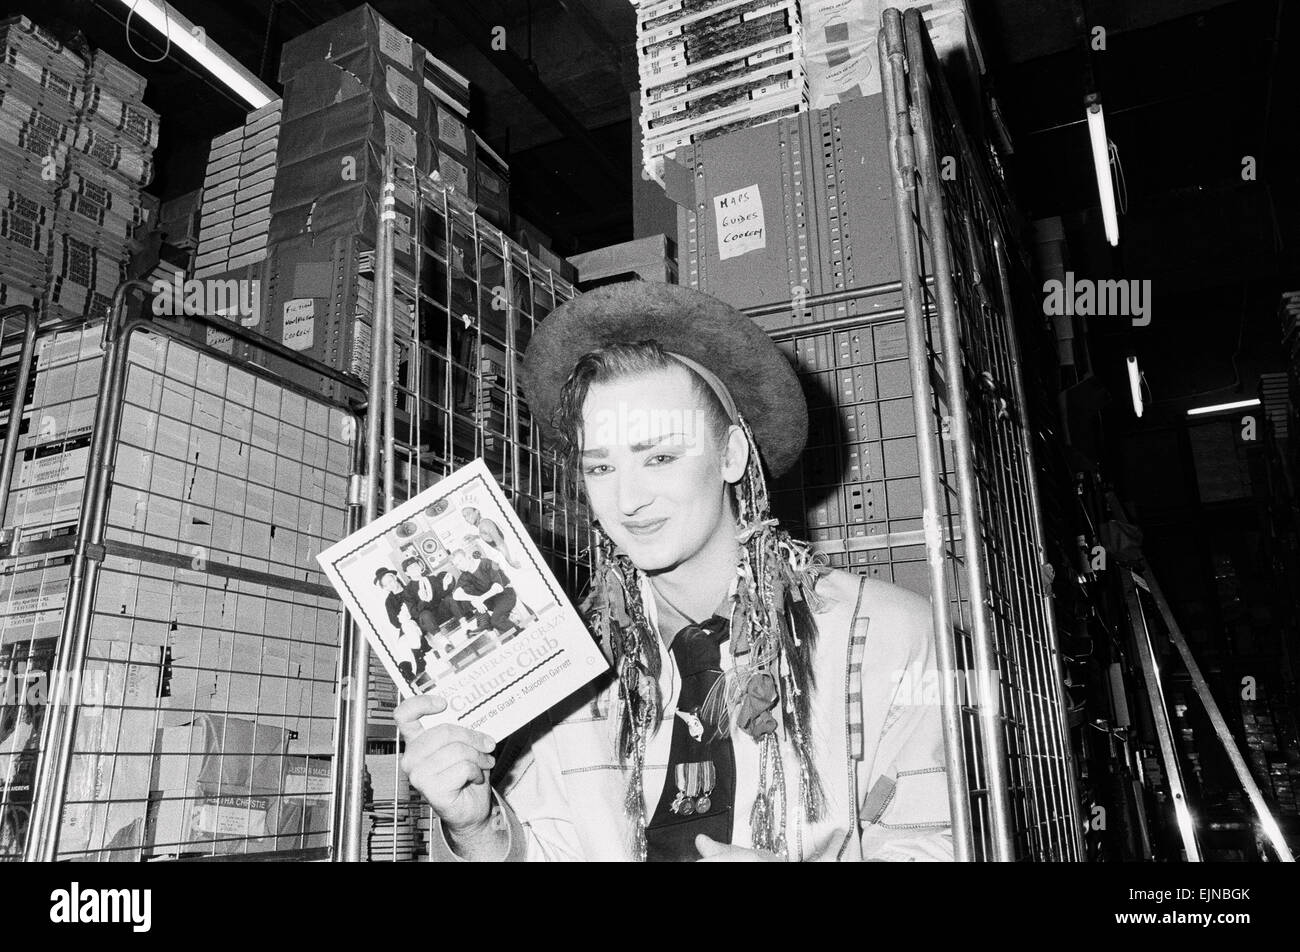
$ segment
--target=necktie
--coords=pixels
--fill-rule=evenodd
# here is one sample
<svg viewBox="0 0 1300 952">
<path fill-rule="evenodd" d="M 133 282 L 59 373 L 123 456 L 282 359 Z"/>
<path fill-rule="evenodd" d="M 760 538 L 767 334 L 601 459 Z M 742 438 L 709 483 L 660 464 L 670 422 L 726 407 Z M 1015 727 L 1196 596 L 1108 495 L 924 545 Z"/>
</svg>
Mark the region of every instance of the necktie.
<svg viewBox="0 0 1300 952">
<path fill-rule="evenodd" d="M 647 827 L 647 858 L 651 861 L 682 861 L 699 859 L 693 840 L 701 832 L 720 842 L 731 842 L 735 786 L 735 759 L 730 737 L 719 730 L 718 721 L 725 716 L 723 704 L 709 705 L 716 710 L 704 711 L 704 701 L 721 675 L 721 647 L 729 635 L 727 620 L 715 615 L 698 625 L 688 625 L 677 633 L 670 646 L 681 680 L 664 789 L 658 805 Z"/>
</svg>

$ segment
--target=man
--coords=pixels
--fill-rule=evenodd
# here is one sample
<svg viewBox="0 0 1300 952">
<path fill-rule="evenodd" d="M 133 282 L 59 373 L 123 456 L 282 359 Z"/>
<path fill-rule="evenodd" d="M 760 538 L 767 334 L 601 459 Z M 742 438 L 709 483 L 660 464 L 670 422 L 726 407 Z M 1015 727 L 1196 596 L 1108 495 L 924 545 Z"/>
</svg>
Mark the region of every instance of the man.
<svg viewBox="0 0 1300 952">
<path fill-rule="evenodd" d="M 407 585 L 403 583 L 402 577 L 393 569 L 386 567 L 377 570 L 373 582 L 386 592 L 385 603 L 385 612 L 391 624 L 400 630 L 401 622 L 399 615 L 399 608 L 405 603 L 413 618 L 417 609 Z"/>
<path fill-rule="evenodd" d="M 510 615 L 516 604 L 516 594 L 507 577 L 495 561 L 459 547 L 452 555 L 452 560 L 460 574 L 451 596 L 452 601 L 461 604 L 462 617 L 474 616 L 477 630 L 491 628 L 502 635 L 512 627 Z"/>
<path fill-rule="evenodd" d="M 407 744 L 403 765 L 437 815 L 430 857 L 437 860 L 949 860 L 952 852 L 940 709 L 934 698 L 908 688 L 932 678 L 932 619 L 926 600 L 894 586 L 839 571 L 819 572 L 805 544 L 795 542 L 770 519 L 762 460 L 774 477 L 795 466 L 806 438 L 807 413 L 798 379 L 766 334 L 732 308 L 705 295 L 675 286 L 635 282 L 599 288 L 557 309 L 534 333 L 524 363 L 525 395 L 578 473 L 596 523 L 599 551 L 586 615 L 615 671 L 556 707 L 518 738 L 524 753 L 495 772 L 492 739 L 453 724 L 423 730 L 418 718 L 446 707 L 432 695 L 403 702 L 395 716 Z"/>
<path fill-rule="evenodd" d="M 511 568 L 519 568 L 519 563 L 510 553 L 504 534 L 492 519 L 484 519 L 478 509 L 474 507 L 465 507 L 462 511 L 462 516 L 466 522 L 477 530 L 480 540 L 501 556 Z"/>
<path fill-rule="evenodd" d="M 434 574 L 423 560 L 412 557 L 403 562 L 402 571 L 412 580 L 406 592 L 415 605 L 414 618 L 426 634 L 434 635 L 444 623 L 457 617 L 459 611 L 448 604 L 454 584 L 449 572 Z"/>
</svg>

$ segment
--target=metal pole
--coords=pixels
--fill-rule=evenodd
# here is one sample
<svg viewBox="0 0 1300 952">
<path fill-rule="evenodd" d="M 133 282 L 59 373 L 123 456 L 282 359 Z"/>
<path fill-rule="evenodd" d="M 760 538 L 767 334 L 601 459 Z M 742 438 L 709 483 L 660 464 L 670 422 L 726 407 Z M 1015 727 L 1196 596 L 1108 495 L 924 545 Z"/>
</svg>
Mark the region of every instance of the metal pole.
<svg viewBox="0 0 1300 952">
<path fill-rule="evenodd" d="M 145 281 L 131 280 L 119 285 L 113 297 L 111 310 L 103 331 L 103 357 L 94 426 L 82 496 L 63 621 L 53 671 L 53 685 L 41 736 L 40 755 L 33 791 L 29 839 L 24 857 L 29 861 L 54 861 L 75 735 L 76 716 L 80 705 L 80 681 L 88 645 L 96 580 L 100 565 L 104 522 L 107 509 L 107 488 L 113 464 L 113 447 L 120 415 L 129 347 L 129 332 L 123 331 L 125 297 L 134 289 L 147 296 L 151 289 Z"/>
<path fill-rule="evenodd" d="M 1176 817 L 1188 862 L 1198 862 L 1202 859 L 1186 795 L 1168 714 L 1168 706 L 1149 631 L 1137 592 L 1138 584 L 1144 584 L 1137 574 L 1125 569 L 1121 575 L 1135 643 L 1147 690 L 1148 699 L 1166 771 Z"/>
<path fill-rule="evenodd" d="M 1152 573 L 1148 571 L 1145 583 L 1165 622 L 1170 639 L 1180 654 L 1215 731 L 1259 819 L 1261 825 L 1282 862 L 1296 862 L 1272 813 L 1266 803 L 1259 787 L 1242 756 L 1206 680 L 1187 643 Z"/>
<path fill-rule="evenodd" d="M 396 380 L 395 367 L 395 353 L 396 343 L 394 310 L 395 306 L 394 277 L 395 177 L 394 160 L 391 150 L 386 150 L 379 226 L 382 237 L 384 282 L 376 282 L 376 301 L 383 313 L 383 335 L 376 339 L 383 356 L 384 398 L 383 402 L 385 447 L 383 455 L 382 512 L 387 512 L 393 508 L 395 460 L 393 449 L 395 438 L 394 420 Z"/>
<path fill-rule="evenodd" d="M 373 521 L 378 514 L 381 466 L 385 485 L 391 488 L 391 452 L 382 455 L 383 423 L 389 420 L 391 355 L 389 342 L 392 336 L 387 327 L 388 311 L 384 300 L 391 295 L 390 248 L 385 245 L 392 229 L 385 227 L 383 199 L 391 195 L 391 158 L 385 153 L 384 180 L 374 262 L 374 290 L 369 383 L 366 410 L 365 469 L 362 482 L 363 525 Z M 365 749 L 368 734 L 369 645 L 358 625 L 354 624 L 350 641 L 351 653 L 344 761 L 340 768 L 336 795 L 341 801 L 334 853 L 340 862 L 362 862 Z"/>
<path fill-rule="evenodd" d="M 911 213 L 916 189 L 914 146 L 910 131 L 905 79 L 906 66 L 898 13 L 888 10 L 878 39 L 894 188 L 894 205 L 901 270 L 918 451 L 920 462 L 923 520 L 929 569 L 937 669 L 941 687 L 942 721 L 955 858 L 966 863 L 974 858 L 970 795 L 966 772 L 961 719 L 961 705 L 957 690 L 957 665 L 946 580 L 946 568 L 940 520 L 942 509 L 939 486 L 939 452 L 932 413 L 933 398 L 924 329 L 925 322 L 916 229 Z"/>
<path fill-rule="evenodd" d="M 21 313 L 25 314 L 24 338 L 20 354 L 15 390 L 0 458 L 0 523 L 6 514 L 16 461 L 17 444 L 22 420 L 25 395 L 29 384 L 37 331 L 38 317 L 34 308 L 26 305 L 17 305 L 0 311 L 0 326 L 4 325 L 12 316 Z"/>
<path fill-rule="evenodd" d="M 982 739 L 981 752 L 985 765 L 992 838 L 992 859 L 1009 862 L 1015 859 L 1009 795 L 1009 773 L 1000 692 L 1001 676 L 989 613 L 990 609 L 979 495 L 974 467 L 962 361 L 962 342 L 959 330 L 948 230 L 932 131 L 931 90 L 924 53 L 925 32 L 920 15 L 913 9 L 906 18 L 906 42 L 911 105 L 915 115 L 912 130 L 915 142 L 914 156 L 921 176 L 918 191 L 933 260 L 952 437 L 956 465 L 960 512 L 964 534 L 971 542 L 965 556 L 972 611 L 972 635 Z"/>
</svg>

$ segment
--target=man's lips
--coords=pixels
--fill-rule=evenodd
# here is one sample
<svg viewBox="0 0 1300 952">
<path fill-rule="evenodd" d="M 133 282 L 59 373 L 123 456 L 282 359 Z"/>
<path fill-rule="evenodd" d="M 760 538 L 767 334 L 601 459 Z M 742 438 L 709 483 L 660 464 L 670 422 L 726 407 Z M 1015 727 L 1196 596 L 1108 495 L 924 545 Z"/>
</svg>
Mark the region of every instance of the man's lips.
<svg viewBox="0 0 1300 952">
<path fill-rule="evenodd" d="M 646 536 L 654 534 L 659 529 L 667 522 L 666 517 L 652 520 L 645 520 L 634 522 L 626 522 L 622 523 L 624 529 L 634 536 Z"/>
</svg>

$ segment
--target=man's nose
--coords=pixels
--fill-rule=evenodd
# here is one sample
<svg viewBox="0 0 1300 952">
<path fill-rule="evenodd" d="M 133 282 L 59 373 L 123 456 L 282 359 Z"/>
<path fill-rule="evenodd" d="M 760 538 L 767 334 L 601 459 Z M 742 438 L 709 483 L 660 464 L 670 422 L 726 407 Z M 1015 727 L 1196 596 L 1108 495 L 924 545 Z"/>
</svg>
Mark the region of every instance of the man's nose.
<svg viewBox="0 0 1300 952">
<path fill-rule="evenodd" d="M 633 515 L 646 505 L 652 498 L 645 481 L 637 467 L 624 466 L 617 469 L 618 487 L 617 499 L 620 511 L 625 515 Z"/>
</svg>

